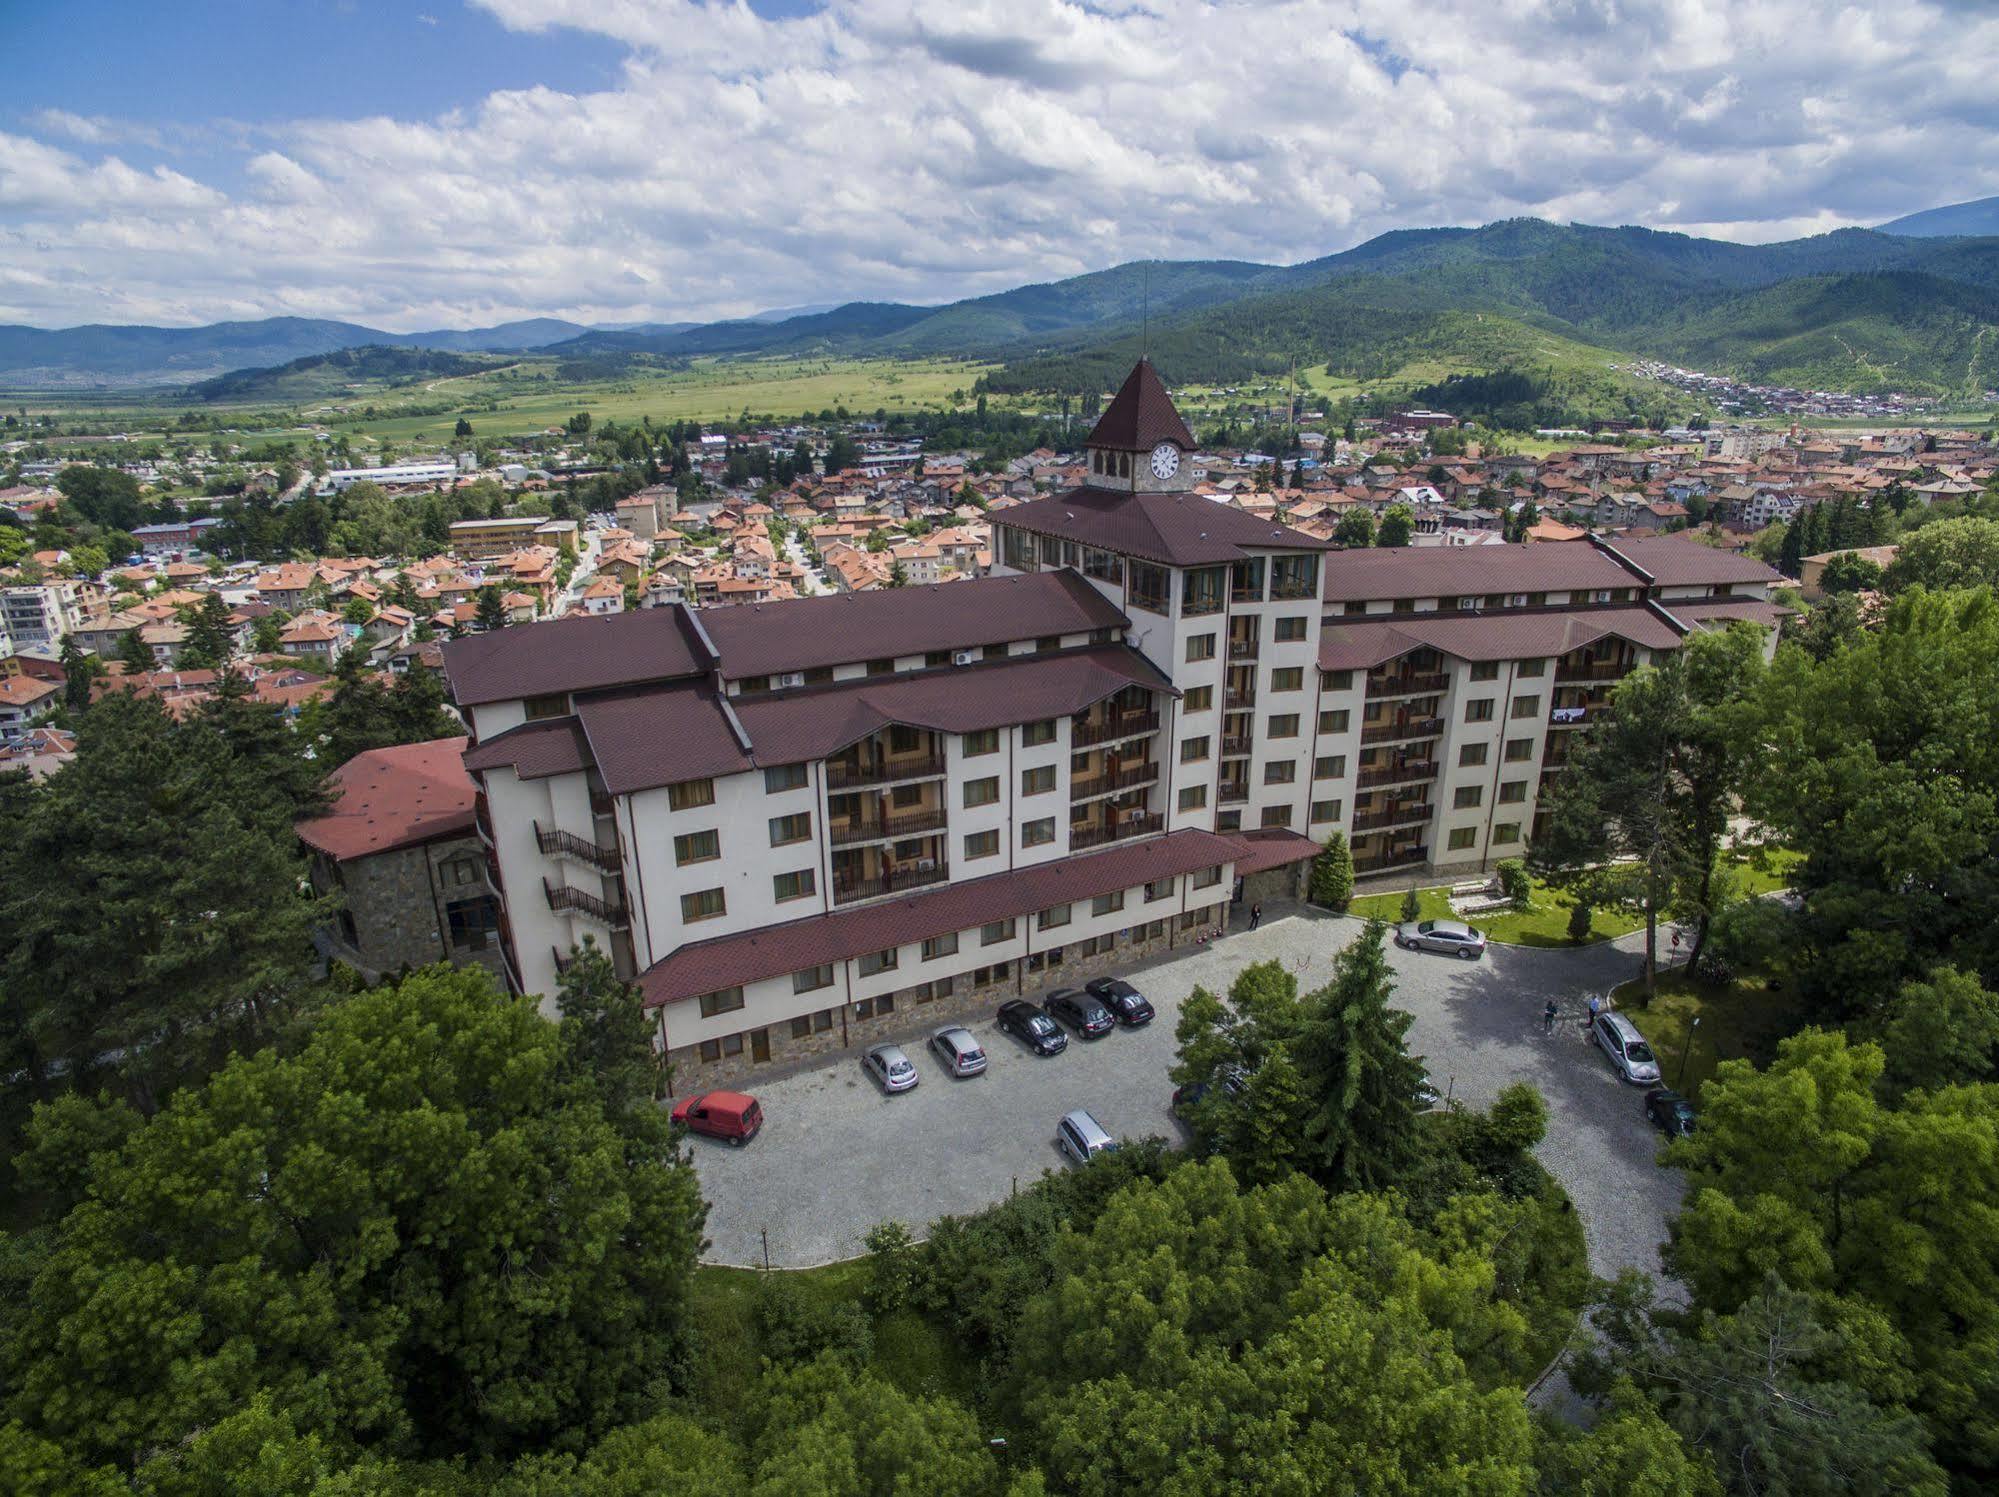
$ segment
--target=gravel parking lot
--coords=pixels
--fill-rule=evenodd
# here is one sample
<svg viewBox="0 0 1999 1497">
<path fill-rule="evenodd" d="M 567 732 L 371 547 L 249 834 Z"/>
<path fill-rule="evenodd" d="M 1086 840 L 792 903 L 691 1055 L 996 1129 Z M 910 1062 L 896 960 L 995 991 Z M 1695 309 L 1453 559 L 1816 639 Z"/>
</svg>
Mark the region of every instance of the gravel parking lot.
<svg viewBox="0 0 1999 1497">
<path fill-rule="evenodd" d="M 1220 992 L 1243 965 L 1281 959 L 1308 989 L 1327 980 L 1333 955 L 1361 929 L 1357 921 L 1304 911 L 1127 973 L 1160 1011 L 1153 1024 L 1086 1043 L 1073 1037 L 1065 1053 L 1042 1059 L 995 1030 L 990 1015 L 971 1026 L 992 1059 L 983 1076 L 953 1081 L 917 1036 L 904 1042 L 923 1079 L 913 1092 L 885 1098 L 852 1056 L 757 1085 L 767 1124 L 754 1144 L 740 1151 L 697 1137 L 690 1144 L 711 1207 L 708 1262 L 762 1264 L 765 1232 L 772 1266 L 803 1267 L 856 1255 L 870 1226 L 894 1218 L 920 1231 L 941 1215 L 974 1212 L 1063 1162 L 1052 1140 L 1057 1119 L 1070 1108 L 1088 1108 L 1114 1135 L 1179 1137 L 1169 1111 L 1175 1024 L 1180 1004 L 1197 984 Z M 1583 1033 L 1581 1016 L 1587 997 L 1633 975 L 1642 935 L 1575 951 L 1492 947 L 1480 963 L 1391 949 L 1399 1006 L 1415 1015 L 1410 1040 L 1439 1090 L 1478 1107 L 1515 1079 L 1534 1082 L 1548 1102 L 1549 1128 L 1539 1156 L 1572 1195 L 1587 1227 L 1591 1268 L 1606 1277 L 1629 1265 L 1656 1272 L 1665 1219 L 1679 1202 L 1680 1177 L 1656 1167 L 1657 1138 L 1641 1114 L 1643 1089 L 1623 1084 Z M 1551 995 L 1565 1008 L 1554 1034 L 1542 1032 L 1541 1009 Z"/>
</svg>

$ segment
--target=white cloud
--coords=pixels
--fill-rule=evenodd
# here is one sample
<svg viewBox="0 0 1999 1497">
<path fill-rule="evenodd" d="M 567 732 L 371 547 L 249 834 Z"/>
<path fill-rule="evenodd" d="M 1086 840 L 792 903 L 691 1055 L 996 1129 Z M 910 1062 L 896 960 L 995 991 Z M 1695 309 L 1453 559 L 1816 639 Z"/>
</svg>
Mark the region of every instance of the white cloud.
<svg viewBox="0 0 1999 1497">
<path fill-rule="evenodd" d="M 299 120 L 244 149 L 240 186 L 224 190 L 105 153 L 134 128 L 57 113 L 34 118 L 31 137 L 0 137 L 0 264 L 34 246 L 35 274 L 0 277 L 0 321 L 195 320 L 281 311 L 352 318 L 401 329 L 546 313 L 607 320 L 723 316 L 769 306 L 857 298 L 950 299 L 1148 256 L 1307 259 L 1392 228 L 1535 214 L 1771 240 L 1997 192 L 1999 19 L 1975 7 L 1801 0 L 1154 0 L 1146 5 L 1053 0 L 840 0 L 797 19 L 764 20 L 745 5 L 666 0 L 480 0 L 516 30 L 587 29 L 624 43 L 629 57 L 616 86 L 595 93 L 508 90 L 450 116 Z"/>
</svg>

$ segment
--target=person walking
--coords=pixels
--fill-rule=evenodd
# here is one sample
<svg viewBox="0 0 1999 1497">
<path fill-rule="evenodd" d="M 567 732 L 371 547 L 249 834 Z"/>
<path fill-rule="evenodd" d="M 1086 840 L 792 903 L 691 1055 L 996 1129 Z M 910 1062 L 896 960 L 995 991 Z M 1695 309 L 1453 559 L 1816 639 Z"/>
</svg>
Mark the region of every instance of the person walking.
<svg viewBox="0 0 1999 1497">
<path fill-rule="evenodd" d="M 1249 929 L 1254 932 L 1260 923 L 1262 912 L 1260 902 L 1252 905 Z"/>
<path fill-rule="evenodd" d="M 1556 1020 L 1558 1016 L 1558 1007 L 1555 1001 L 1550 999 L 1545 1006 L 1543 1015 L 1544 1025 L 1544 1032 L 1552 1032 Z"/>
<path fill-rule="evenodd" d="M 1589 1000 L 1588 1005 L 1589 1020 L 1592 1026 L 1602 1010 L 1602 999 L 1597 995 L 1592 995 Z"/>
</svg>

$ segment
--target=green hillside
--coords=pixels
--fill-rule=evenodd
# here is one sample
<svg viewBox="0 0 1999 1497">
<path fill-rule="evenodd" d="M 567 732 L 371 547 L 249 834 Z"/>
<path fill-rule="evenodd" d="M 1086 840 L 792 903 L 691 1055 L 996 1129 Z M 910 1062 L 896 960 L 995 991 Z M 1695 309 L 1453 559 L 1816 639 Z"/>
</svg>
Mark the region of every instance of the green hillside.
<svg viewBox="0 0 1999 1497">
<path fill-rule="evenodd" d="M 423 379 L 455 377 L 481 372 L 507 363 L 505 358 L 477 357 L 419 348 L 398 348 L 370 345 L 307 356 L 273 367 L 240 370 L 189 386 L 187 393 L 191 399 L 205 403 L 256 404 L 287 404 L 329 399 L 351 394 L 361 385 L 393 385 Z"/>
</svg>

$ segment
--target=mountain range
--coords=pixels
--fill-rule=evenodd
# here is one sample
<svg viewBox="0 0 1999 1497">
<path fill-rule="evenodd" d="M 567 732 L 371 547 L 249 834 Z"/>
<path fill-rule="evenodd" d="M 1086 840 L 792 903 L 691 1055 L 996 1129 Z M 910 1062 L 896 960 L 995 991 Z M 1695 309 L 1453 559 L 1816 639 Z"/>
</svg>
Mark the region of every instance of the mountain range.
<svg viewBox="0 0 1999 1497">
<path fill-rule="evenodd" d="M 1147 261 L 937 306 L 872 301 L 782 310 L 724 322 L 589 328 L 549 318 L 479 329 L 387 334 L 353 324 L 287 318 L 186 329 L 89 327 L 52 331 L 0 326 L 0 387 L 190 384 L 219 371 L 282 365 L 364 345 L 456 353 L 533 353 L 600 367 L 746 355 L 963 356 L 995 363 L 993 389 L 1087 393 L 1108 388 L 1143 348 L 1172 382 L 1230 381 L 1308 364 L 1366 381 L 1420 368 L 1471 369 L 1524 366 L 1602 370 L 1615 358 L 1652 357 L 1765 383 L 1968 397 L 1999 387 L 1999 235 L 1942 234 L 1934 226 L 1978 222 L 1975 203 L 1913 216 L 1878 230 L 1846 230 L 1776 244 L 1744 245 L 1634 227 L 1606 228 L 1516 218 L 1483 227 L 1396 230 L 1340 253 L 1291 266 L 1235 261 Z M 200 391 L 264 399 L 254 383 Z"/>
</svg>

